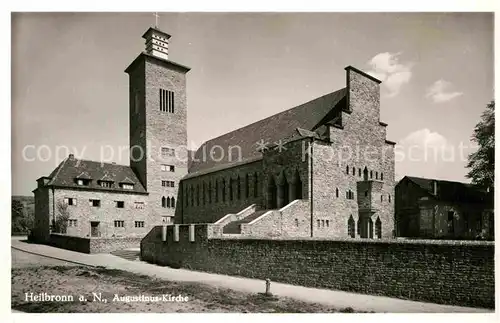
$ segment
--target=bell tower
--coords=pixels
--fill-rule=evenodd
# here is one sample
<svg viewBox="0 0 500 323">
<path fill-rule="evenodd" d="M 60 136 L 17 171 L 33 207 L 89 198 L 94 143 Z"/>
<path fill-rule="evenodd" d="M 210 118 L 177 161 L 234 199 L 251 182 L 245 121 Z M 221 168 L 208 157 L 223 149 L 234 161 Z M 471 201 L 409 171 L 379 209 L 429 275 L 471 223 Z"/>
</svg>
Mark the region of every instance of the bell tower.
<svg viewBox="0 0 500 323">
<path fill-rule="evenodd" d="M 137 175 L 149 194 L 148 207 L 154 218 L 157 225 L 163 222 L 172 223 L 176 208 L 181 208 L 180 199 L 178 195 L 180 179 L 187 173 L 187 126 L 186 75 L 190 68 L 168 59 L 168 47 L 171 36 L 157 28 L 150 27 L 142 36 L 145 40 L 145 48 L 128 67 L 125 71 L 129 76 L 129 128 L 130 150 L 130 165 Z"/>
</svg>

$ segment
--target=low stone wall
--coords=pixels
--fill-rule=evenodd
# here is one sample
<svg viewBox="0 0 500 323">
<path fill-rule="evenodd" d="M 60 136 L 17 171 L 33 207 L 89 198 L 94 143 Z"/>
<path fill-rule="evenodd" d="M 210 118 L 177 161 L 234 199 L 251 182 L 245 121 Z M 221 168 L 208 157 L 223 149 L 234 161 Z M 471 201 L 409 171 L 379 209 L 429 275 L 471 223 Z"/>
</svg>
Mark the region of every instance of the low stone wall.
<svg viewBox="0 0 500 323">
<path fill-rule="evenodd" d="M 55 247 L 79 252 L 86 253 L 108 253 L 117 250 L 132 248 L 139 248 L 142 237 L 131 237 L 109 238 L 87 238 L 51 233 L 48 244 Z"/>
<path fill-rule="evenodd" d="M 166 241 L 162 241 L 162 226 L 155 227 L 141 242 L 141 258 L 146 261 L 158 264 L 216 273 L 260 279 L 268 278 L 274 281 L 312 287 L 333 289 L 375 295 L 379 295 L 446 304 L 494 308 L 494 243 L 474 241 L 398 240 L 364 240 L 360 239 L 330 240 L 318 238 L 278 238 L 274 239 L 228 238 L 212 236 L 211 225 L 196 225 L 190 239 L 188 225 L 173 225 L 167 227 Z"/>
<path fill-rule="evenodd" d="M 73 236 L 70 236 L 62 234 L 52 233 L 49 238 L 48 244 L 55 247 L 84 253 L 90 253 L 90 238 L 85 238 Z"/>
</svg>

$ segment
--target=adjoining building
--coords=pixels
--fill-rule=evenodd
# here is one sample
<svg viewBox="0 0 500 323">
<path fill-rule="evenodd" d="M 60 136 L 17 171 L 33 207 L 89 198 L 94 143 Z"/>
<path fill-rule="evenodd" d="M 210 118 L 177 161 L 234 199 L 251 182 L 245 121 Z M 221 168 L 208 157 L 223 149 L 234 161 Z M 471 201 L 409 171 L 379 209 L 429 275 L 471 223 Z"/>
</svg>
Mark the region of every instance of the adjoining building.
<svg viewBox="0 0 500 323">
<path fill-rule="evenodd" d="M 396 211 L 397 235 L 401 237 L 420 238 L 467 239 L 487 239 L 492 240 L 494 235 L 494 222 L 493 193 L 481 189 L 474 184 L 406 176 L 396 185 Z"/>
<path fill-rule="evenodd" d="M 380 81 L 351 66 L 346 67 L 346 87 L 205 142 L 191 157 L 187 154 L 187 126 L 186 73 L 191 69 L 168 59 L 168 46 L 171 36 L 155 28 L 149 28 L 143 36 L 146 40 L 146 49 L 124 71 L 129 74 L 130 166 L 77 160 L 71 155 L 47 177 L 40 178 L 35 193 L 37 235 L 45 239 L 49 236 L 50 221 L 57 217 L 57 204 L 65 204 L 70 212 L 68 233 L 84 237 L 98 235 L 109 237 L 145 234 L 152 226 L 171 222 L 175 216 L 175 223 L 215 223 L 221 228 L 219 233 L 264 237 L 390 238 L 394 235 L 394 143 L 386 139 L 386 124 L 380 121 Z"/>
</svg>

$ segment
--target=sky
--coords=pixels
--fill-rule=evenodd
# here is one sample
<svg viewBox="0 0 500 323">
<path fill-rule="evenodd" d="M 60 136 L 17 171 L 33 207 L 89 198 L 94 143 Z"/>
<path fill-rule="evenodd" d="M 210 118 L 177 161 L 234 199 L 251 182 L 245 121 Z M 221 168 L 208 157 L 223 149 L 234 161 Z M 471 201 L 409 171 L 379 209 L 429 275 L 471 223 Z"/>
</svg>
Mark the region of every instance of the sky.
<svg viewBox="0 0 500 323">
<path fill-rule="evenodd" d="M 487 104 L 494 98 L 493 13 L 214 13 L 159 13 L 159 28 L 172 35 L 169 46 L 169 59 L 190 67 L 187 83 L 188 117 L 188 142 L 194 147 L 212 138 L 346 86 L 344 67 L 351 65 L 381 79 L 381 121 L 388 123 L 387 139 L 398 143 L 396 151 L 396 180 L 406 175 L 461 181 L 466 181 L 466 158 L 459 158 L 461 145 L 465 155 L 475 150 L 470 141 L 473 130 Z M 115 155 L 105 157 L 120 164 L 128 165 L 128 77 L 124 70 L 144 48 L 143 33 L 156 22 L 153 12 L 137 13 L 13 13 L 12 21 L 12 195 L 31 195 L 39 177 L 48 175 L 68 153 L 68 149 L 83 159 L 100 160 L 102 147 L 115 146 Z"/>
</svg>

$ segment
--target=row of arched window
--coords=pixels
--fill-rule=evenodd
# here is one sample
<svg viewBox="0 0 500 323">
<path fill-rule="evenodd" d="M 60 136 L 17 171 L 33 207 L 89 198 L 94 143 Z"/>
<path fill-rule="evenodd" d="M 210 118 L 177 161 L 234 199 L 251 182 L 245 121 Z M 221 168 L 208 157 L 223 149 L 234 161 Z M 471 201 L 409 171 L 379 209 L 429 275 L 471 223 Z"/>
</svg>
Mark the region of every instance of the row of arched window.
<svg viewBox="0 0 500 323">
<path fill-rule="evenodd" d="M 196 184 L 186 185 L 184 192 L 185 206 L 197 206 L 215 203 L 237 200 L 244 198 L 250 198 L 251 194 L 256 199 L 259 195 L 259 178 L 257 173 L 252 174 L 246 174 L 242 179 L 239 175 L 235 178 L 230 177 L 229 179 L 221 178 Z"/>
<path fill-rule="evenodd" d="M 175 208 L 175 198 L 173 197 L 164 197 L 163 195 L 161 203 L 163 208 Z"/>
<path fill-rule="evenodd" d="M 375 179 L 378 180 L 378 179 L 383 180 L 383 173 L 381 172 L 376 171 L 370 170 L 369 172 L 366 166 L 363 171 L 359 168 L 353 167 L 350 168 L 348 164 L 346 167 L 346 174 L 348 174 L 348 175 L 352 173 L 353 176 L 356 176 L 356 172 L 357 173 L 359 177 L 364 177 L 365 181 L 369 178 L 368 177 L 372 180 L 375 174 Z"/>
<path fill-rule="evenodd" d="M 351 215 L 348 220 L 348 231 L 348 236 L 352 238 L 355 238 L 356 228 L 356 224 L 352 215 Z M 378 216 L 375 222 L 375 237 L 379 239 L 383 238 L 382 237 L 382 225 L 381 221 L 379 217 Z M 366 219 L 368 226 L 368 227 L 369 232 L 364 233 L 367 235 L 363 238 L 373 238 L 373 223 L 370 217 Z M 361 231 L 362 231 L 361 228 L 362 222 L 360 218 L 358 221 L 358 234 L 363 235 Z"/>
</svg>

